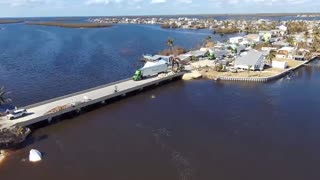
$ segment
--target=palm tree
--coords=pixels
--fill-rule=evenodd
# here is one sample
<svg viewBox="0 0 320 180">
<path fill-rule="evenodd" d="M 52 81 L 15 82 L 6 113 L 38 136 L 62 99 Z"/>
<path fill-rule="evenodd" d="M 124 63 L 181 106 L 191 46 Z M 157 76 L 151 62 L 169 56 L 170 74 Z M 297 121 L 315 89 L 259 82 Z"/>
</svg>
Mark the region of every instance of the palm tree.
<svg viewBox="0 0 320 180">
<path fill-rule="evenodd" d="M 10 101 L 12 101 L 10 99 L 6 97 L 8 93 L 8 92 L 5 91 L 4 87 L 1 87 L 0 90 L 0 105 L 2 105 L 9 102 Z"/>
<path fill-rule="evenodd" d="M 204 42 L 204 45 L 202 46 L 206 47 L 210 47 L 214 46 L 214 42 L 212 40 L 212 36 L 207 36 Z"/>
<path fill-rule="evenodd" d="M 248 76 L 250 73 L 250 71 L 252 67 L 252 65 L 248 65 L 248 70 L 247 68 L 248 72 Z"/>
<path fill-rule="evenodd" d="M 168 45 L 170 49 L 172 54 L 174 54 L 173 51 L 174 43 L 174 39 L 170 38 L 167 40 L 167 45 Z"/>
<path fill-rule="evenodd" d="M 267 57 L 269 65 L 272 65 L 272 60 L 276 57 L 275 53 L 276 55 L 276 51 L 270 51 L 268 56 Z"/>
<path fill-rule="evenodd" d="M 211 42 L 212 38 L 212 36 L 207 36 L 206 39 L 207 44 L 209 42 Z"/>
<path fill-rule="evenodd" d="M 288 39 L 287 37 L 287 41 L 290 45 L 294 45 L 294 41 L 293 37 L 289 37 Z"/>
</svg>

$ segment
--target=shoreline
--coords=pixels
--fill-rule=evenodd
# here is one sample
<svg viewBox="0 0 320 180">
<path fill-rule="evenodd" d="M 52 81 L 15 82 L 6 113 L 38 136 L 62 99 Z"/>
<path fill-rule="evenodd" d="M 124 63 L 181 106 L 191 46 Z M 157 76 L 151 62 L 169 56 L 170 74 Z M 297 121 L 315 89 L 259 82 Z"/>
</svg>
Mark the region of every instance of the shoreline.
<svg viewBox="0 0 320 180">
<path fill-rule="evenodd" d="M 71 28 L 108 28 L 114 26 L 111 24 L 93 23 L 74 23 L 56 22 L 28 22 L 24 24 L 28 25 L 43 26 L 52 26 L 56 27 Z"/>
<path fill-rule="evenodd" d="M 319 58 L 317 55 L 316 57 L 314 57 L 309 60 L 304 61 L 304 62 L 299 65 L 295 67 L 292 67 L 284 71 L 272 76 L 262 77 L 233 77 L 219 76 L 215 79 L 213 80 L 218 81 L 242 81 L 259 82 L 268 82 L 279 79 L 288 74 L 291 72 L 292 72 L 313 61 Z"/>
<path fill-rule="evenodd" d="M 315 56 L 310 59 L 305 61 L 301 61 L 301 62 L 298 66 L 291 67 L 283 71 L 275 72 L 269 73 L 271 72 L 263 72 L 267 74 L 258 74 L 258 76 L 256 71 L 255 77 L 250 77 L 250 75 L 241 76 L 247 72 L 242 72 L 242 74 L 229 74 L 230 76 L 222 75 L 227 72 L 217 72 L 212 68 L 215 66 L 208 66 L 205 62 L 203 66 L 198 66 L 194 64 L 192 65 L 197 67 L 191 68 L 189 73 L 186 73 L 183 79 L 186 80 L 190 80 L 202 78 L 205 79 L 217 81 L 234 81 L 251 82 L 255 82 L 266 83 L 275 80 L 279 79 L 300 68 L 311 62 L 320 58 L 319 56 Z"/>
</svg>

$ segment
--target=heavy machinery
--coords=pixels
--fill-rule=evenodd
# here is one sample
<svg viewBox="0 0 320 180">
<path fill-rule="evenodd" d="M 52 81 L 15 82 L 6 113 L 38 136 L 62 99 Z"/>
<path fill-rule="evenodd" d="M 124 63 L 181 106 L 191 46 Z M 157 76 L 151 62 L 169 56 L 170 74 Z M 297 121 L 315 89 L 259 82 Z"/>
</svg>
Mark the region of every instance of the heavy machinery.
<svg viewBox="0 0 320 180">
<path fill-rule="evenodd" d="M 153 62 L 148 62 L 140 69 L 136 71 L 134 77 L 133 75 L 133 80 L 136 81 L 142 80 L 143 78 L 159 74 L 160 73 L 169 71 L 168 70 L 168 65 L 166 61 L 160 60 L 161 61 Z"/>
</svg>

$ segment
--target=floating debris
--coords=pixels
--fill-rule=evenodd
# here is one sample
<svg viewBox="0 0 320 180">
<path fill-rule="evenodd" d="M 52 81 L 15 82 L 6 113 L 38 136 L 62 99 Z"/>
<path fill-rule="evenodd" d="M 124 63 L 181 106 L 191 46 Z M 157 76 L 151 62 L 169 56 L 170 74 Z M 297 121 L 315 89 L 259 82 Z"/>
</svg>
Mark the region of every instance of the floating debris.
<svg viewBox="0 0 320 180">
<path fill-rule="evenodd" d="M 42 157 L 41 152 L 35 149 L 31 149 L 29 155 L 29 161 L 32 162 L 37 162 L 42 160 Z"/>
<path fill-rule="evenodd" d="M 157 96 L 153 95 L 152 94 L 151 99 L 155 99 L 156 97 Z"/>
<path fill-rule="evenodd" d="M 0 150 L 0 165 L 1 163 L 5 158 L 6 156 L 6 154 L 4 150 Z"/>
</svg>

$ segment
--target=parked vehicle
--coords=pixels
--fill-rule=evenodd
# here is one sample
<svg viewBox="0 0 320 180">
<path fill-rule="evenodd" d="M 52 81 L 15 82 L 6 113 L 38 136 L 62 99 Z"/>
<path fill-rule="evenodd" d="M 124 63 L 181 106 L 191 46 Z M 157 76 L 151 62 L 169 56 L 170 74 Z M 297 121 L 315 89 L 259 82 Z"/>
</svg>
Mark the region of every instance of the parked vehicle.
<svg viewBox="0 0 320 180">
<path fill-rule="evenodd" d="M 160 60 L 161 61 L 153 62 L 147 62 L 144 66 L 144 67 L 136 71 L 134 77 L 133 75 L 133 80 L 136 81 L 142 80 L 144 78 L 151 76 L 156 75 L 160 73 L 168 71 L 168 65 L 166 61 Z"/>
<path fill-rule="evenodd" d="M 10 120 L 16 119 L 21 117 L 27 114 L 27 110 L 25 109 L 18 109 L 20 110 L 15 110 L 11 113 L 7 115 L 7 118 Z"/>
</svg>

